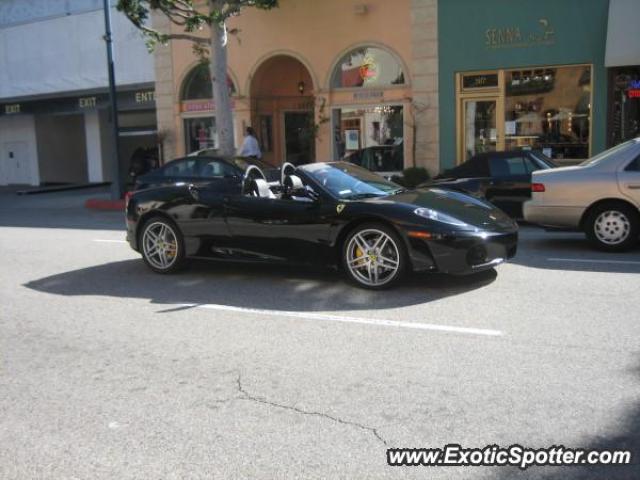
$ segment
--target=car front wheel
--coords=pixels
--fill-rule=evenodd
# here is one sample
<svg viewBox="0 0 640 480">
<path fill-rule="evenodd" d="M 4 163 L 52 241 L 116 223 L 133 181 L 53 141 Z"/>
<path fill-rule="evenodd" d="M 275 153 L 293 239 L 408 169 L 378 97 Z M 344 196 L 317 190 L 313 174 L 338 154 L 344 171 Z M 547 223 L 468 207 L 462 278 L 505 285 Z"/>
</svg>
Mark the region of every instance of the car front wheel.
<svg viewBox="0 0 640 480">
<path fill-rule="evenodd" d="M 588 216 L 585 222 L 585 232 L 587 237 L 591 243 L 600 249 L 613 252 L 618 251 L 623 251 L 633 247 L 637 243 L 639 234 L 640 222 L 637 211 L 626 205 L 615 203 L 606 203 L 595 208 Z"/>
<path fill-rule="evenodd" d="M 401 279 L 407 267 L 407 256 L 400 237 L 391 229 L 383 225 L 375 224 L 367 224 L 359 227 L 349 234 L 343 246 L 342 259 L 344 269 L 350 279 L 359 286 L 370 289 L 378 289 L 389 288 Z"/>
<path fill-rule="evenodd" d="M 173 223 L 166 219 L 161 217 L 155 217 L 146 222 L 142 230 L 140 238 L 142 255 L 145 262 L 152 270 L 158 273 L 171 273 L 176 271 L 182 266 L 184 259 L 184 243 L 181 235 L 177 227 Z"/>
</svg>

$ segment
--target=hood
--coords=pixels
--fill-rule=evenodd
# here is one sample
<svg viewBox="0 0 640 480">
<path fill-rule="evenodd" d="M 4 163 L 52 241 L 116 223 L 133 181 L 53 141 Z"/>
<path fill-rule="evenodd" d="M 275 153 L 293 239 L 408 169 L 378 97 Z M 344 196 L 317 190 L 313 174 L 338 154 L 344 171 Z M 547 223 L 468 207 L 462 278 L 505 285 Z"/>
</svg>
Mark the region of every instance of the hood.
<svg viewBox="0 0 640 480">
<path fill-rule="evenodd" d="M 509 216 L 487 201 L 457 191 L 435 188 L 422 188 L 404 192 L 384 198 L 385 201 L 405 204 L 411 208 L 429 208 L 453 217 L 471 226 L 484 229 L 501 231 L 515 228 L 516 224 Z"/>
</svg>

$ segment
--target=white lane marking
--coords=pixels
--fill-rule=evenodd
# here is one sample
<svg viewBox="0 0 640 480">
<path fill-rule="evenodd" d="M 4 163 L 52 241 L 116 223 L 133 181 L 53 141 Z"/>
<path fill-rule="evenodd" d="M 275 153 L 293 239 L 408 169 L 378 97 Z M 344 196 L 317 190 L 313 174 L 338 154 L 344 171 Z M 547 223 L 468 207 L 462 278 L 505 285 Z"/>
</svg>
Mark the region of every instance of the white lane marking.
<svg viewBox="0 0 640 480">
<path fill-rule="evenodd" d="M 94 242 L 105 243 L 127 243 L 126 240 L 119 240 L 101 239 L 93 239 Z"/>
<path fill-rule="evenodd" d="M 502 331 L 489 329 L 462 327 L 434 324 L 397 321 L 378 319 L 359 318 L 315 313 L 296 311 L 285 311 L 258 309 L 212 304 L 184 304 L 180 307 L 189 307 L 213 310 L 255 314 L 260 315 L 279 317 L 299 318 L 305 320 L 314 320 L 340 322 L 410 329 L 440 331 L 444 332 L 466 334 L 488 336 L 501 336 L 505 334 Z"/>
<path fill-rule="evenodd" d="M 621 264 L 636 265 L 640 265 L 640 261 L 620 260 L 607 260 L 589 259 L 555 258 L 547 258 L 548 261 L 561 262 L 568 262 L 587 263 L 610 264 Z"/>
</svg>

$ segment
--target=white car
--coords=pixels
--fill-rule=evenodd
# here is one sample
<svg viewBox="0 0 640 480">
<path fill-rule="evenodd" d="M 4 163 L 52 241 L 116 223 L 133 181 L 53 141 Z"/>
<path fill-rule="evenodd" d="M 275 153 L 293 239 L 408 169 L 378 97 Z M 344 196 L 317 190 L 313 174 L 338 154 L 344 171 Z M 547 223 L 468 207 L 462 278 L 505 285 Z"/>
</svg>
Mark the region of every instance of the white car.
<svg viewBox="0 0 640 480">
<path fill-rule="evenodd" d="M 597 247 L 607 251 L 621 251 L 636 246 L 640 232 L 640 137 L 612 148 L 579 165 L 534 172 L 532 176 L 532 199 L 524 204 L 524 217 L 526 221 L 549 228 L 575 229 L 584 231 L 588 239 Z"/>
</svg>

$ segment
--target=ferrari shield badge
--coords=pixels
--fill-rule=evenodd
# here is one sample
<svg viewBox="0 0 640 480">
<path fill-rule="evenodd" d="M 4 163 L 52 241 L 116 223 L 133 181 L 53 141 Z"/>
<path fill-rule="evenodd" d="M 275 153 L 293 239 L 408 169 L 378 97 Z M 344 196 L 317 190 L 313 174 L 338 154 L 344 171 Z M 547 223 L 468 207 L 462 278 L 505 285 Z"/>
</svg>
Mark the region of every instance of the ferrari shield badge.
<svg viewBox="0 0 640 480">
<path fill-rule="evenodd" d="M 336 208 L 338 214 L 341 214 L 345 207 L 345 204 L 338 204 Z"/>
</svg>

